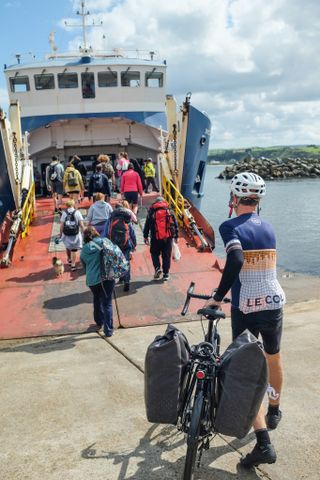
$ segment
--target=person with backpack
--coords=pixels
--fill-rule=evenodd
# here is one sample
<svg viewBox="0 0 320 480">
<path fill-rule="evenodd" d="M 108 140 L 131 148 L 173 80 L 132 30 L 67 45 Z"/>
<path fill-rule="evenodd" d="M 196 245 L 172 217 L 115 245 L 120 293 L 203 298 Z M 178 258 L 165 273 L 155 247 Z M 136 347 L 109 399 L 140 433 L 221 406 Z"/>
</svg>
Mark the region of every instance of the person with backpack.
<svg viewBox="0 0 320 480">
<path fill-rule="evenodd" d="M 76 257 L 77 251 L 82 248 L 82 233 L 84 229 L 84 223 L 83 218 L 80 211 L 76 210 L 75 206 L 75 202 L 73 199 L 69 199 L 66 203 L 67 208 L 63 212 L 61 216 L 60 223 L 60 237 L 66 249 L 67 255 L 67 261 L 71 268 L 71 272 L 76 270 Z"/>
<path fill-rule="evenodd" d="M 64 173 L 63 183 L 64 191 L 68 194 L 70 198 L 74 200 L 76 205 L 78 203 L 80 194 L 84 193 L 84 184 L 80 173 L 70 161 Z"/>
<path fill-rule="evenodd" d="M 133 213 L 136 215 L 138 210 L 138 195 L 143 193 L 142 184 L 139 174 L 135 171 L 132 163 L 129 163 L 128 170 L 124 172 L 121 178 L 121 188 L 120 186 L 121 193 L 127 201 L 128 201 L 132 208 Z"/>
<path fill-rule="evenodd" d="M 113 210 L 110 204 L 107 201 L 106 203 L 104 194 L 100 192 L 96 194 L 96 200 L 90 207 L 86 218 L 86 222 L 90 225 L 94 226 L 100 235 L 102 236 L 105 230 L 106 224 Z"/>
<path fill-rule="evenodd" d="M 94 320 L 99 330 L 103 328 L 103 332 L 106 337 L 111 337 L 113 334 L 113 314 L 112 299 L 115 283 L 115 279 L 103 279 L 101 267 L 101 257 L 103 250 L 103 241 L 96 229 L 92 226 L 88 226 L 84 231 L 83 238 L 84 246 L 81 252 L 80 259 L 86 274 L 86 283 L 92 292 L 93 296 L 93 312 Z"/>
<path fill-rule="evenodd" d="M 51 162 L 46 169 L 46 182 L 47 190 L 51 192 L 53 200 L 54 206 L 54 212 L 62 214 L 62 202 L 63 190 L 64 169 L 57 156 L 53 155 L 51 161 Z"/>
<path fill-rule="evenodd" d="M 80 158 L 76 155 L 75 155 L 71 157 L 70 162 L 71 163 L 73 164 L 76 170 L 78 170 L 82 178 L 84 186 L 84 190 L 86 186 L 86 181 L 87 169 L 83 163 L 82 163 Z"/>
<path fill-rule="evenodd" d="M 113 167 L 111 163 L 110 157 L 108 155 L 100 154 L 98 157 L 98 163 L 100 163 L 102 167 L 102 173 L 103 173 L 107 176 L 109 184 L 110 192 L 110 196 L 115 188 L 115 172 Z"/>
<path fill-rule="evenodd" d="M 124 285 L 124 291 L 126 292 L 130 290 L 131 271 L 130 270 L 130 262 L 132 254 L 136 247 L 136 237 L 134 227 L 133 227 L 131 214 L 120 202 L 115 205 L 115 209 L 112 213 L 106 225 L 105 234 L 112 242 L 120 248 L 129 264 L 129 269 L 123 277 Z"/>
<path fill-rule="evenodd" d="M 107 198 L 108 201 L 111 195 L 108 179 L 106 175 L 102 171 L 102 167 L 101 163 L 96 165 L 96 170 L 91 176 L 89 180 L 88 193 L 89 199 L 93 198 L 94 202 L 96 199 L 96 193 L 100 193 L 104 194 Z"/>
<path fill-rule="evenodd" d="M 153 264 L 155 270 L 154 277 L 155 280 L 159 280 L 163 270 L 163 280 L 167 282 L 170 278 L 169 270 L 170 272 L 172 248 L 173 241 L 178 242 L 178 226 L 176 218 L 173 212 L 163 197 L 159 196 L 149 208 L 143 232 L 144 242 L 146 245 L 150 245 L 150 251 Z M 160 254 L 162 258 L 162 268 L 160 261 Z M 150 233 L 151 240 L 150 243 L 148 238 Z"/>
</svg>

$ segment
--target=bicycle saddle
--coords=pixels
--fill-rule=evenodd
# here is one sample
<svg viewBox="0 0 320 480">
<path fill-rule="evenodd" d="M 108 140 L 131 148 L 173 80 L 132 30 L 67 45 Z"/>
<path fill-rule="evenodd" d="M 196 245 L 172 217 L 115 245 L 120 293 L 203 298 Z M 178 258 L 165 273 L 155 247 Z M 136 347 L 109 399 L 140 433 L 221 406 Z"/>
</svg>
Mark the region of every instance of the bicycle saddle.
<svg viewBox="0 0 320 480">
<path fill-rule="evenodd" d="M 215 308 L 201 308 L 203 309 L 199 309 L 197 312 L 198 315 L 202 315 L 209 319 L 216 319 L 225 318 L 225 313 Z"/>
</svg>

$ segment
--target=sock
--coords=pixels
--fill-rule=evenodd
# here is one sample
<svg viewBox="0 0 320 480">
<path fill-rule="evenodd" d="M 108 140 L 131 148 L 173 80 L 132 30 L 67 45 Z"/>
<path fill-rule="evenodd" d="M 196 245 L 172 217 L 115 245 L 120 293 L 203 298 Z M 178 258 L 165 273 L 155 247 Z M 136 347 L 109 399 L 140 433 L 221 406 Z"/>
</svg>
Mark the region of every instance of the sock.
<svg viewBox="0 0 320 480">
<path fill-rule="evenodd" d="M 279 405 L 269 405 L 268 410 L 268 414 L 273 415 L 278 415 L 279 413 Z"/>
<path fill-rule="evenodd" d="M 267 429 L 263 429 L 255 431 L 256 439 L 257 439 L 257 443 L 259 446 L 266 445 L 271 443 L 268 431 Z"/>
</svg>

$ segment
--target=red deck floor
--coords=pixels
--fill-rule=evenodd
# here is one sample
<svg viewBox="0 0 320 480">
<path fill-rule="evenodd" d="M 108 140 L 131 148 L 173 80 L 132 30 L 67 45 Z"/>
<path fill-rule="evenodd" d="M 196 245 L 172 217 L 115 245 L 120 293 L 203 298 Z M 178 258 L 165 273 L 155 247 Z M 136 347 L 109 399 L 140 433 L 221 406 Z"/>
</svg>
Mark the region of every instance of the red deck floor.
<svg viewBox="0 0 320 480">
<path fill-rule="evenodd" d="M 51 263 L 52 254 L 48 252 L 53 220 L 51 199 L 39 199 L 37 203 L 37 212 L 27 238 L 18 242 L 15 248 L 12 267 L 0 270 L 0 306 L 1 310 L 0 331 L 0 339 L 6 339 L 86 332 L 94 326 L 92 315 L 92 296 L 85 284 L 84 271 L 80 269 L 72 274 L 66 266 L 64 275 L 60 278 L 56 278 Z M 200 292 L 209 292 L 218 283 L 220 276 L 219 270 L 213 267 L 217 259 L 210 253 L 200 253 L 188 246 L 182 237 L 179 243 L 182 256 L 180 262 L 172 262 L 171 279 L 167 283 L 153 281 L 153 269 L 148 247 L 142 244 L 138 245 L 132 263 L 132 280 L 130 292 L 124 294 L 122 285 L 116 286 L 114 305 L 114 320 L 115 328 L 120 326 L 125 328 L 159 323 L 175 322 L 183 320 L 180 313 L 185 297 L 186 290 L 191 280 L 196 281 L 196 290 Z M 189 310 L 195 311 L 199 304 L 195 302 Z M 65 253 L 59 253 L 61 259 L 66 259 Z M 149 203 L 151 195 L 143 200 Z"/>
</svg>

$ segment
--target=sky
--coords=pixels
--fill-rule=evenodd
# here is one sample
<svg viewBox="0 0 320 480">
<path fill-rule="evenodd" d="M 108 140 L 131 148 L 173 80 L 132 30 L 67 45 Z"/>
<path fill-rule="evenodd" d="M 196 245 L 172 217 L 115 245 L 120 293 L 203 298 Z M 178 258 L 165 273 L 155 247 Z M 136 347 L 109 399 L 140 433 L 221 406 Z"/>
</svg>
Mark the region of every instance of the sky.
<svg viewBox="0 0 320 480">
<path fill-rule="evenodd" d="M 89 44 L 98 49 L 111 49 L 116 48 L 150 50 L 158 51 L 161 59 L 167 61 L 167 93 L 172 93 L 180 104 L 188 92 L 192 92 L 191 103 L 208 114 L 212 123 L 210 148 L 239 148 L 257 146 L 320 144 L 320 0 L 167 0 L 160 3 L 156 0 L 86 0 L 86 6 L 96 23 L 104 22 L 101 27 L 92 28 L 88 35 Z M 64 26 L 64 20 L 75 23 L 81 19 L 74 14 L 80 7 L 80 0 L 0 0 L 1 26 L 0 58 L 2 65 L 14 63 L 14 54 L 19 53 L 41 57 L 50 52 L 48 37 L 51 31 L 55 31 L 55 41 L 60 51 L 79 48 L 81 30 Z M 0 73 L 0 105 L 6 110 L 8 103 L 4 74 Z"/>
</svg>

